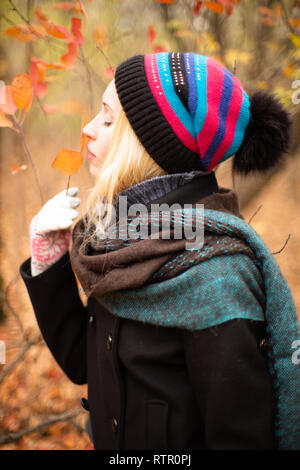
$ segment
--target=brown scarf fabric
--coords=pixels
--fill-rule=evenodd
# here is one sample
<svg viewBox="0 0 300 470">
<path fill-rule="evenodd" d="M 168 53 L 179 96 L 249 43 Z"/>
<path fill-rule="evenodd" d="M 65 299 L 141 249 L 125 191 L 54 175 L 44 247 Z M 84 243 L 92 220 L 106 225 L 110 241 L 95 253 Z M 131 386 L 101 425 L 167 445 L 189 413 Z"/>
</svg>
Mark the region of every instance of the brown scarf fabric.
<svg viewBox="0 0 300 470">
<path fill-rule="evenodd" d="M 210 233 L 204 233 L 205 256 L 201 256 L 201 250 L 185 250 L 186 239 L 168 239 L 156 238 L 132 239 L 130 246 L 121 239 L 100 240 L 96 250 L 89 245 L 83 246 L 84 236 L 84 226 L 81 218 L 75 225 L 72 236 L 72 245 L 70 256 L 72 267 L 84 291 L 87 296 L 95 296 L 130 288 L 138 288 L 147 284 L 170 278 L 177 275 L 193 264 L 201 262 L 209 257 L 224 253 L 244 253 L 255 259 L 253 252 L 246 243 L 238 239 L 233 241 L 232 237 L 220 236 Z M 243 219 L 239 209 L 238 199 L 235 191 L 220 187 L 218 191 L 200 199 L 194 204 L 203 204 L 205 209 L 227 212 Z M 172 269 L 166 268 L 166 264 L 173 260 Z M 180 259 L 180 254 L 184 254 L 184 264 Z"/>
</svg>

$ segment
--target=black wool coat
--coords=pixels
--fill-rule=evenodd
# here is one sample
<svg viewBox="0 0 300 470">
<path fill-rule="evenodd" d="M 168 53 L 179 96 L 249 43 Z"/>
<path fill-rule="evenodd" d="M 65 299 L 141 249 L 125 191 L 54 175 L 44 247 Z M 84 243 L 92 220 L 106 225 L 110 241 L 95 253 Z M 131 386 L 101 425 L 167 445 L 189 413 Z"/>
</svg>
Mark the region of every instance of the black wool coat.
<svg viewBox="0 0 300 470">
<path fill-rule="evenodd" d="M 74 384 L 88 384 L 88 399 L 81 402 L 90 414 L 94 446 L 98 450 L 128 450 L 257 449 L 275 449 L 274 428 L 274 404 L 271 379 L 267 364 L 265 322 L 242 319 L 235 319 L 214 327 L 199 331 L 194 331 L 156 326 L 118 317 L 99 304 L 96 298 L 90 297 L 85 308 L 80 298 L 68 251 L 54 264 L 38 276 L 31 276 L 30 257 L 21 264 L 19 270 L 28 292 L 39 327 L 46 343 L 55 359 L 64 372 Z M 177 190 L 177 197 L 180 203 L 180 194 Z"/>
</svg>

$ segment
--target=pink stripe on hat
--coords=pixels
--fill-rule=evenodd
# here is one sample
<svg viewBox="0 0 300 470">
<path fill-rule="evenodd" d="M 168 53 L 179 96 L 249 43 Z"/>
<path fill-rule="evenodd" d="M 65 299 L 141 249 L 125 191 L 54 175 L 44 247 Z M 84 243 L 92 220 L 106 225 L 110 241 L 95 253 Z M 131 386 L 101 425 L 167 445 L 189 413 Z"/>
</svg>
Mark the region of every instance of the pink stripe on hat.
<svg viewBox="0 0 300 470">
<path fill-rule="evenodd" d="M 196 141 L 187 130 L 182 123 L 178 118 L 170 105 L 167 100 L 162 87 L 157 66 L 155 54 L 148 54 L 144 56 L 145 64 L 145 68 L 147 79 L 150 89 L 160 108 L 164 116 L 177 136 L 184 144 L 187 148 L 196 153 L 199 153 L 199 149 Z"/>
<path fill-rule="evenodd" d="M 216 166 L 227 151 L 232 143 L 235 135 L 236 127 L 240 111 L 243 101 L 243 91 L 237 79 L 236 80 L 234 76 L 234 85 L 232 95 L 228 112 L 226 119 L 226 129 L 224 137 L 220 146 L 219 146 L 212 159 L 209 166 L 208 171 L 210 171 Z"/>
</svg>

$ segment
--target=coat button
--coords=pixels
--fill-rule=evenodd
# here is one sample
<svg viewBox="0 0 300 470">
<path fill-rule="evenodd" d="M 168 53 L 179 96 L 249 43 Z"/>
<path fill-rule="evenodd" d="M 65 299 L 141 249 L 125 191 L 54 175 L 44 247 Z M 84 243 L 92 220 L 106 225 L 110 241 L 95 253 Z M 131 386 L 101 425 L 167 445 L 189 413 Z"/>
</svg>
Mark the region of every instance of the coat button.
<svg viewBox="0 0 300 470">
<path fill-rule="evenodd" d="M 265 351 L 267 347 L 267 342 L 265 338 L 264 338 L 260 341 L 260 345 L 259 346 L 262 351 Z"/>
<path fill-rule="evenodd" d="M 118 423 L 116 419 L 114 417 L 112 420 L 112 430 L 115 434 L 118 430 Z"/>
<path fill-rule="evenodd" d="M 81 397 L 81 404 L 83 408 L 87 411 L 89 411 L 89 406 L 88 401 L 87 399 L 83 397 L 82 399 Z"/>
<path fill-rule="evenodd" d="M 112 340 L 112 336 L 109 334 L 106 339 L 106 346 L 107 350 L 111 350 Z"/>
<path fill-rule="evenodd" d="M 92 313 L 90 316 L 89 314 L 89 318 L 88 322 L 89 320 L 89 326 L 92 328 L 93 327 L 95 322 L 94 316 Z"/>
</svg>

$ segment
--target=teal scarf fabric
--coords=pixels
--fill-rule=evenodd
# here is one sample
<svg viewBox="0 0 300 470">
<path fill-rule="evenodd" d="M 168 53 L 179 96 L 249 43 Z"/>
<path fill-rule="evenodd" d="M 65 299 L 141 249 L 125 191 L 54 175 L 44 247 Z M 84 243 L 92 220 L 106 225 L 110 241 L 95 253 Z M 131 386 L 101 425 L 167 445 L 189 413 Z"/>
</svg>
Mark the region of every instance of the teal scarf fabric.
<svg viewBox="0 0 300 470">
<path fill-rule="evenodd" d="M 265 321 L 269 345 L 268 359 L 269 369 L 272 376 L 277 405 L 275 427 L 280 449 L 300 449 L 300 364 L 295 353 L 295 349 L 300 339 L 300 328 L 293 299 L 288 285 L 273 255 L 256 231 L 239 217 L 220 211 L 205 209 L 203 219 L 205 235 L 214 236 L 222 243 L 222 239 L 245 242 L 255 255 L 255 259 L 251 259 L 246 253 L 232 253 L 228 244 L 220 247 L 216 255 L 209 256 L 210 245 L 205 245 L 200 249 L 197 257 L 189 257 L 189 250 L 182 251 L 164 265 L 163 269 L 153 274 L 152 282 L 137 289 L 125 289 L 96 296 L 97 300 L 112 312 L 120 317 L 167 327 L 176 327 L 194 330 L 208 328 L 235 318 L 242 318 Z M 168 277 L 168 272 L 181 265 L 186 267 L 174 277 Z"/>
</svg>

